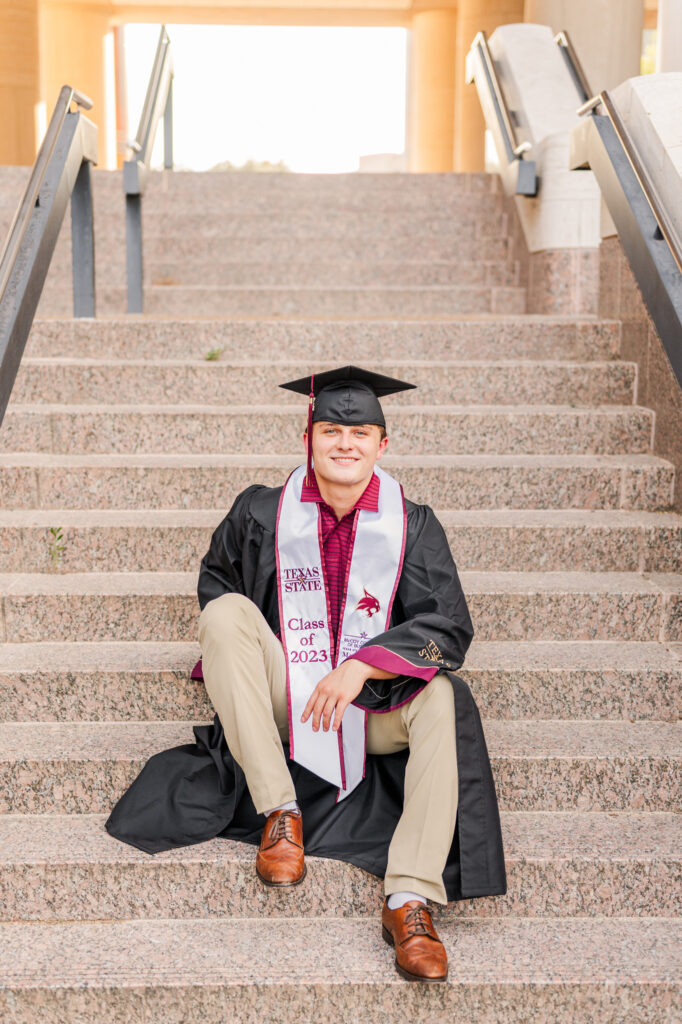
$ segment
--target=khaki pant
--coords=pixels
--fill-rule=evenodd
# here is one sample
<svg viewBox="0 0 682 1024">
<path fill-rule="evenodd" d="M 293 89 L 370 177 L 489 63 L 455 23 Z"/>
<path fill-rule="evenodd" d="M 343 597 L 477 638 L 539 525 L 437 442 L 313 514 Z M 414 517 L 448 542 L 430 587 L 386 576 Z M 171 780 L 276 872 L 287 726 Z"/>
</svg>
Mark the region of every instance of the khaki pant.
<svg viewBox="0 0 682 1024">
<path fill-rule="evenodd" d="M 244 772 L 250 795 L 259 814 L 296 798 L 281 742 L 289 740 L 285 658 L 281 642 L 276 638 L 259 609 L 250 599 L 238 594 L 226 594 L 207 603 L 199 618 L 199 638 L 203 660 L 203 673 L 207 692 L 221 721 L 229 749 Z M 437 674 L 416 697 L 394 711 L 367 715 L 367 753 L 388 754 L 409 747 L 410 752 L 406 768 L 404 807 L 390 844 L 384 892 L 412 891 L 441 904 L 447 902 L 442 875 L 454 833 L 458 795 L 454 704 L 451 684 L 445 674 Z"/>
</svg>

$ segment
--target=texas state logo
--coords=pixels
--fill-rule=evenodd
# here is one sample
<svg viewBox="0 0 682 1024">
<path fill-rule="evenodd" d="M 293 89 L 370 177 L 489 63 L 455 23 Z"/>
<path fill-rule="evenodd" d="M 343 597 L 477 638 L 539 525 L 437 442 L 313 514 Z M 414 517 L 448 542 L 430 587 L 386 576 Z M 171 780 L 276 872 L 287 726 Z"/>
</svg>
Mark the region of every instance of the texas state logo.
<svg viewBox="0 0 682 1024">
<path fill-rule="evenodd" d="M 370 619 L 374 613 L 378 613 L 380 610 L 380 604 L 376 597 L 372 596 L 363 586 L 364 597 L 359 600 L 355 610 L 365 612 Z"/>
</svg>

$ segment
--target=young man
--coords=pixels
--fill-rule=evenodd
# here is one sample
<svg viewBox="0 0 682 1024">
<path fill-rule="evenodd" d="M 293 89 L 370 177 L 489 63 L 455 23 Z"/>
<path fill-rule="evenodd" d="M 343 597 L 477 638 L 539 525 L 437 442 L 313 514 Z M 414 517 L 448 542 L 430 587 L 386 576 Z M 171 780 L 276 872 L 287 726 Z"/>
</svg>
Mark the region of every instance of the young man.
<svg viewBox="0 0 682 1024">
<path fill-rule="evenodd" d="M 489 762 L 477 709 L 466 683 L 456 676 L 474 632 L 445 534 L 430 508 L 405 501 L 399 484 L 378 466 L 389 444 L 379 397 L 413 386 L 351 365 L 281 385 L 311 397 L 305 443 L 308 457 L 281 489 L 254 485 L 242 493 L 214 533 L 199 574 L 201 671 L 216 714 L 212 729 L 195 727 L 196 743 L 154 756 L 114 810 L 105 827 L 115 836 L 151 853 L 220 834 L 259 843 L 255 872 L 266 886 L 292 886 L 304 881 L 305 852 L 348 860 L 384 877 L 383 937 L 396 947 L 396 968 L 408 980 L 441 981 L 447 978 L 447 959 L 426 903 L 506 892 L 499 818 Z"/>
</svg>

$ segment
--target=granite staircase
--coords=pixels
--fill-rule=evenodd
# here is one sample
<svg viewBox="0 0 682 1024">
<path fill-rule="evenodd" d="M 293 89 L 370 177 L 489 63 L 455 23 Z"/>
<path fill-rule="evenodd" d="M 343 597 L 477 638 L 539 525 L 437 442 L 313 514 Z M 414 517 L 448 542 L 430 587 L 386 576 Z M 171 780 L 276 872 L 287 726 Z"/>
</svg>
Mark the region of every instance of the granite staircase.
<svg viewBox="0 0 682 1024">
<path fill-rule="evenodd" d="M 0 435 L 0 679 L 0 1019 L 7 1024 L 117 1022 L 412 1022 L 657 1024 L 679 1019 L 680 772 L 679 685 L 682 674 L 682 517 L 671 512 L 674 467 L 652 454 L 653 413 L 637 404 L 637 366 L 620 359 L 620 322 L 525 314 L 526 285 L 508 208 L 495 179 L 484 175 L 157 175 L 145 199 L 146 315 L 125 317 L 121 178 L 95 173 L 99 319 L 71 320 L 68 224 L 63 232 Z M 264 889 L 254 876 L 255 848 L 220 840 L 150 857 L 110 838 L 102 825 L 113 803 L 154 751 L 192 740 L 192 724 L 213 717 L 203 686 L 188 678 L 198 654 L 196 577 L 211 534 L 239 490 L 254 480 L 277 485 L 300 460 L 304 407 L 277 382 L 352 361 L 416 382 L 419 390 L 385 402 L 392 454 L 384 462 L 413 500 L 431 503 L 446 527 L 477 633 L 464 667 L 484 718 L 501 808 L 509 879 L 508 895 L 436 908 L 434 919 L 451 957 L 447 985 L 409 985 L 398 976 L 380 932 L 381 881 L 341 862 L 310 859 L 307 882 L 291 893 Z M 0 226 L 5 230 L 27 172 L 1 170 Z"/>
</svg>

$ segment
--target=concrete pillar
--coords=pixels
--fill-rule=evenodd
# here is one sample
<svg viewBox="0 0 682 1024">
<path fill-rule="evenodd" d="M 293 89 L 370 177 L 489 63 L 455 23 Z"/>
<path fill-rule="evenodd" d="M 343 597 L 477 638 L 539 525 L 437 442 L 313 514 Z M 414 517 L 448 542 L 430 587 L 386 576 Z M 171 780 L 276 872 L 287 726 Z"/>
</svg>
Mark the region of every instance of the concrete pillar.
<svg viewBox="0 0 682 1024">
<path fill-rule="evenodd" d="M 127 142 L 131 137 L 128 122 L 127 86 L 125 59 L 125 26 L 116 26 L 113 31 L 114 35 L 114 66 L 116 109 L 116 155 L 117 167 L 121 169 L 127 153 Z"/>
<path fill-rule="evenodd" d="M 682 71 L 682 2 L 678 0 L 658 0 L 656 72 L 677 72 Z"/>
<path fill-rule="evenodd" d="M 88 95 L 93 100 L 93 107 L 87 115 L 98 127 L 99 167 L 116 168 L 116 114 L 113 36 L 109 9 L 106 3 L 99 6 L 55 0 L 43 1 L 40 12 L 41 92 L 47 106 L 47 115 L 49 119 L 61 86 L 68 84 Z"/>
<path fill-rule="evenodd" d="M 614 88 L 628 78 L 639 75 L 644 15 L 644 0 L 525 0 L 524 18 L 526 22 L 549 25 L 555 33 L 563 29 L 568 31 L 594 94 L 606 89 Z M 672 0 L 673 5 L 680 0 Z"/>
<path fill-rule="evenodd" d="M 38 140 L 38 106 L 40 95 L 38 28 L 38 0 L 4 0 L 0 5 L 0 132 L 0 165 L 28 165 L 33 163 L 36 155 Z"/>
<path fill-rule="evenodd" d="M 455 111 L 454 170 L 476 172 L 485 170 L 484 144 L 485 136 L 485 126 L 475 86 L 465 84 L 465 60 L 476 32 L 484 30 L 489 36 L 499 25 L 523 21 L 523 0 L 460 0 L 458 8 L 455 77 L 456 84 Z"/>
<path fill-rule="evenodd" d="M 410 172 L 441 172 L 452 171 L 454 125 L 453 121 L 455 86 L 455 39 L 457 16 L 453 9 L 445 9 L 417 11 L 412 17 L 412 36 L 410 44 L 408 150 Z"/>
</svg>

